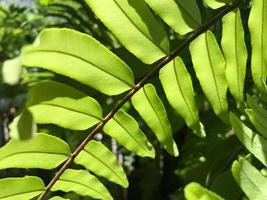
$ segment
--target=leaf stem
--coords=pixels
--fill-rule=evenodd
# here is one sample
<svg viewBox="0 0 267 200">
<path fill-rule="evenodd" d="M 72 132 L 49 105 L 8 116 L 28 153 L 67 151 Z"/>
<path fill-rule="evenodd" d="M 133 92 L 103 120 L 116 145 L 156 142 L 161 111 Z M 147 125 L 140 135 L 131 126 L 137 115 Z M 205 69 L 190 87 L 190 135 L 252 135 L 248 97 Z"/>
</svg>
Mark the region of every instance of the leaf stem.
<svg viewBox="0 0 267 200">
<path fill-rule="evenodd" d="M 150 80 L 154 75 L 158 74 L 159 70 L 174 59 L 181 51 L 185 48 L 195 39 L 200 35 L 206 31 L 219 20 L 225 15 L 230 12 L 236 8 L 241 4 L 243 0 L 235 0 L 232 4 L 225 6 L 225 8 L 213 18 L 208 22 L 200 27 L 189 35 L 176 49 L 166 56 L 158 60 L 159 64 L 145 76 L 127 93 L 124 97 L 105 117 L 89 134 L 85 140 L 81 143 L 70 157 L 65 162 L 53 178 L 39 197 L 38 200 L 44 200 L 46 196 L 52 187 L 57 181 L 64 172 L 84 148 L 93 138 L 104 126 L 127 101 L 130 100 L 133 95 L 146 84 L 146 82 Z"/>
</svg>

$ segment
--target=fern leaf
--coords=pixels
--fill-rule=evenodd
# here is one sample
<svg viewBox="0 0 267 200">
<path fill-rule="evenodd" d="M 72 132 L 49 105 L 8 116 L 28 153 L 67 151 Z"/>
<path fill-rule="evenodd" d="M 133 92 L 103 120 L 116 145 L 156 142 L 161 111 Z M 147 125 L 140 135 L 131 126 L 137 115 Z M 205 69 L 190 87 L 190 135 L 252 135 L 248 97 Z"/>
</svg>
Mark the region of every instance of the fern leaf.
<svg viewBox="0 0 267 200">
<path fill-rule="evenodd" d="M 40 194 L 45 188 L 45 186 L 41 179 L 37 177 L 31 176 L 26 176 L 28 177 L 18 178 L 8 178 L 0 179 L 0 189 L 1 187 L 0 198 L 2 200 L 28 200 L 33 198 Z"/>
<path fill-rule="evenodd" d="M 193 65 L 201 86 L 216 114 L 224 119 L 228 108 L 227 100 L 226 96 L 227 86 L 225 75 L 225 60 L 213 34 L 209 31 L 201 35 L 190 44 L 190 52 L 192 57 Z"/>
<path fill-rule="evenodd" d="M 197 28 L 201 25 L 201 17 L 199 9 L 195 0 L 189 0 L 185 1 L 181 0 L 145 0 L 150 7 L 171 27 L 175 30 L 178 34 L 183 35 L 187 33 L 192 31 Z"/>
<path fill-rule="evenodd" d="M 108 200 L 113 199 L 109 192 L 108 191 L 105 187 L 97 178 L 86 171 L 82 170 L 79 170 L 67 169 L 61 176 L 59 179 L 51 189 L 52 191 L 56 191 L 60 190 L 66 192 L 74 192 L 80 195 L 85 196 L 89 196 L 95 199 L 99 199 Z"/>
<path fill-rule="evenodd" d="M 88 35 L 69 29 L 64 29 L 52 28 L 43 30 L 33 45 L 24 48 L 22 55 L 22 63 L 26 66 L 43 68 L 74 79 L 93 88 L 108 95 L 114 95 L 119 94 L 131 88 L 134 82 L 133 78 L 133 74 L 129 67 L 115 55 L 93 38 Z"/>
<path fill-rule="evenodd" d="M 168 38 L 162 26 L 156 20 L 143 0 L 127 1 L 123 0 L 103 0 L 99 1 L 91 0 L 85 0 L 99 18 L 113 33 L 123 45 L 125 47 L 131 52 L 145 63 L 151 64 L 160 58 L 166 55 L 169 51 L 169 45 Z"/>
<path fill-rule="evenodd" d="M 71 153 L 68 145 L 62 140 L 56 137 L 52 136 L 42 133 L 37 133 L 33 139 L 27 140 L 16 140 L 12 139 L 4 146 L 0 150 L 0 169 L 11 168 L 34 168 L 51 169 L 55 168 L 68 159 Z"/>
<path fill-rule="evenodd" d="M 224 199 L 215 193 L 203 187 L 199 184 L 195 182 L 193 182 L 189 184 L 185 187 L 185 196 L 187 200 L 197 200 L 201 199 L 214 200 L 224 200 Z"/>
<path fill-rule="evenodd" d="M 223 52 L 225 57 L 226 65 L 226 77 L 231 94 L 233 95 L 239 108 L 242 103 L 244 98 L 243 94 L 245 77 L 246 73 L 247 53 L 246 47 L 244 39 L 244 32 L 242 24 L 241 15 L 240 17 L 240 12 L 238 9 L 229 13 L 223 17 L 223 26 L 222 41 L 221 41 Z"/>
<path fill-rule="evenodd" d="M 266 166 L 267 166 L 267 140 L 262 137 L 256 133 L 254 132 L 246 126 L 232 113 L 230 113 L 230 121 L 232 126 L 234 130 L 236 135 L 241 142 L 248 150 L 250 152 L 259 160 Z"/>
<path fill-rule="evenodd" d="M 116 158 L 114 154 L 107 149 L 104 145 L 98 142 L 93 140 L 88 143 L 75 159 L 74 162 L 82 165 L 97 175 L 102 176 L 113 182 L 118 184 L 126 188 L 128 187 L 128 181 L 124 171 L 120 164 L 118 163 Z"/>
<path fill-rule="evenodd" d="M 142 157 L 148 156 L 154 158 L 155 156 L 155 151 L 153 147 L 149 142 L 145 135 L 144 134 L 140 129 L 136 120 L 125 112 L 121 110 L 120 109 L 114 116 L 104 127 L 104 132 L 106 133 L 116 140 L 127 149 L 133 152 Z"/>
<path fill-rule="evenodd" d="M 156 136 L 163 146 L 171 155 L 178 156 L 178 150 L 174 140 L 173 141 L 172 135 L 172 131 L 167 115 L 165 108 L 163 104 L 158 96 L 156 91 L 153 85 L 151 84 L 147 84 L 135 94 L 132 98 L 132 103 L 134 107 L 147 124 L 152 130 L 155 134 Z"/>
<path fill-rule="evenodd" d="M 203 125 L 199 122 L 198 111 L 195 101 L 194 97 L 194 93 L 192 81 L 190 76 L 186 69 L 186 68 L 181 58 L 177 57 L 175 60 L 170 63 L 160 70 L 160 74 L 159 76 L 168 100 L 172 106 L 185 120 L 187 125 L 199 136 L 204 137 L 205 133 L 203 129 Z"/>
<path fill-rule="evenodd" d="M 67 85 L 53 81 L 44 81 L 37 84 L 32 88 L 30 90 L 27 105 L 33 114 L 35 119 L 37 123 L 42 124 L 47 124 L 51 123 L 66 128 L 74 130 L 84 130 L 89 128 L 101 121 L 102 115 L 102 111 L 100 106 L 96 100 L 73 88 Z"/>
<path fill-rule="evenodd" d="M 234 161 L 233 165 L 232 166 L 232 174 L 236 181 L 249 199 L 267 199 L 267 189 L 266 191 L 267 183 L 267 179 L 254 167 L 247 161 L 243 158 L 241 157 L 238 161 Z"/>
<path fill-rule="evenodd" d="M 266 93 L 266 89 L 267 65 L 267 0 L 252 0 L 251 3 L 251 11 L 249 17 L 248 24 L 250 32 L 251 38 L 252 53 L 251 58 L 251 66 L 252 76 L 254 81 L 256 85 L 260 90 L 261 92 Z"/>
</svg>

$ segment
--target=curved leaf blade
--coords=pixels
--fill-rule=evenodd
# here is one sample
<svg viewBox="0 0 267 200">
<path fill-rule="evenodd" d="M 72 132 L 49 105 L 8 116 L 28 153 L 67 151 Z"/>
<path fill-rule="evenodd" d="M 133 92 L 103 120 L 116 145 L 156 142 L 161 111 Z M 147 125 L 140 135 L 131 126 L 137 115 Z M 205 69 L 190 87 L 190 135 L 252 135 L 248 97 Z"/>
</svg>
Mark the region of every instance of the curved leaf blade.
<svg viewBox="0 0 267 200">
<path fill-rule="evenodd" d="M 225 5 L 227 3 L 224 1 L 232 1 L 230 0 L 204 0 L 204 1 L 209 7 L 213 9 L 217 9 Z"/>
<path fill-rule="evenodd" d="M 68 200 L 59 196 L 55 196 L 51 198 L 49 200 Z M 68 199 L 69 200 L 69 199 Z"/>
<path fill-rule="evenodd" d="M 226 94 L 227 90 L 227 85 L 225 75 L 225 60 L 213 34 L 209 31 L 201 35 L 190 44 L 190 51 L 192 58 L 193 64 L 196 74 L 201 86 L 216 114 L 224 118 L 227 112 L 228 106 Z"/>
<path fill-rule="evenodd" d="M 189 184 L 185 187 L 185 196 L 187 200 L 197 200 L 201 199 L 210 200 L 222 200 L 224 199 L 217 194 L 203 187 L 199 184 L 195 182 L 193 182 Z"/>
<path fill-rule="evenodd" d="M 185 1 L 181 0 L 164 0 L 166 1 L 158 0 L 145 0 L 148 5 L 171 27 L 179 34 L 182 35 L 186 34 L 192 31 L 201 25 L 201 17 L 199 9 L 195 0 L 189 0 Z"/>
<path fill-rule="evenodd" d="M 252 0 L 251 3 L 251 11 L 249 17 L 248 24 L 250 32 L 251 38 L 252 53 L 251 58 L 251 67 L 252 75 L 254 82 L 261 92 L 266 93 L 266 89 L 267 65 L 267 14 L 267 1 L 265 0 Z"/>
<path fill-rule="evenodd" d="M 125 173 L 123 169 L 119 163 L 118 162 L 115 155 L 107 148 L 102 144 L 96 141 L 92 140 L 85 147 L 74 160 L 75 163 L 82 165 L 97 175 L 102 176 L 109 180 L 122 186 L 125 188 L 127 188 L 129 184 Z"/>
<path fill-rule="evenodd" d="M 232 166 L 232 173 L 236 181 L 249 199 L 267 199 L 267 189 L 266 191 L 267 185 L 267 179 L 253 166 L 247 161 L 243 158 L 241 157 L 238 161 L 234 161 L 233 165 Z"/>
<path fill-rule="evenodd" d="M 133 152 L 142 157 L 146 157 L 147 156 L 153 158 L 155 157 L 155 151 L 153 147 L 149 142 L 145 135 L 140 129 L 138 125 L 138 124 L 134 118 L 125 112 L 121 110 L 119 110 L 114 116 L 111 120 L 108 121 L 103 130 L 109 135 L 117 141 L 127 149 Z"/>
<path fill-rule="evenodd" d="M 23 49 L 22 60 L 23 65 L 31 67 L 39 67 L 67 76 L 93 88 L 107 95 L 116 95 L 126 91 L 132 87 L 134 83 L 133 74 L 129 67 L 125 63 L 112 53 L 105 47 L 89 35 L 85 34 L 69 29 L 50 28 L 41 32 L 34 44 Z"/>
<path fill-rule="evenodd" d="M 87 3 L 99 18 L 113 33 L 124 46 L 137 57 L 145 63 L 151 64 L 160 58 L 168 54 L 169 50 L 169 45 L 168 38 L 161 24 L 158 23 L 143 0 L 103 0 L 99 1 L 91 0 L 86 0 Z"/>
<path fill-rule="evenodd" d="M 56 137 L 52 136 L 42 133 L 37 133 L 32 139 L 28 140 L 16 140 L 12 139 L 4 146 L 0 150 L 0 169 L 13 168 L 34 168 L 51 169 L 55 168 L 65 161 L 71 154 L 69 147 L 64 141 Z"/>
<path fill-rule="evenodd" d="M 192 81 L 190 75 L 187 70 L 181 58 L 177 57 L 176 59 L 165 66 L 165 67 L 160 70 L 159 77 L 164 90 L 166 94 L 168 100 L 171 105 L 176 111 L 178 113 L 184 118 L 186 123 L 193 131 L 195 133 L 201 137 L 205 137 L 205 132 L 203 129 L 203 125 L 199 122 L 198 111 L 195 101 L 194 96 L 194 91 Z"/>
<path fill-rule="evenodd" d="M 260 161 L 266 166 L 267 166 L 267 140 L 266 140 L 262 137 L 256 133 L 254 132 L 246 126 L 232 113 L 230 113 L 230 121 L 232 126 L 234 130 L 236 135 L 241 142 L 247 149 L 250 152 Z"/>
<path fill-rule="evenodd" d="M 163 104 L 158 96 L 156 91 L 153 85 L 151 84 L 147 84 L 141 89 L 133 96 L 131 100 L 134 107 L 143 119 L 155 134 L 156 136 L 163 146 L 171 155 L 178 156 L 178 149 L 172 137 L 172 131 L 167 115 L 165 108 Z"/>
<path fill-rule="evenodd" d="M 30 90 L 27 105 L 33 114 L 35 119 L 37 123 L 42 124 L 47 124 L 51 123 L 66 128 L 74 130 L 84 130 L 89 128 L 101 121 L 102 115 L 102 111 L 100 106 L 96 100 L 73 88 L 67 85 L 53 81 L 44 81 L 37 84 L 32 88 Z"/>
<path fill-rule="evenodd" d="M 86 171 L 82 170 L 79 170 L 67 169 L 61 176 L 59 179 L 51 189 L 52 191 L 56 191 L 60 190 L 66 192 L 74 192 L 80 195 L 84 196 L 88 196 L 92 197 L 96 199 L 103 199 L 108 200 L 113 199 L 109 192 L 105 187 L 97 178 Z"/>
<path fill-rule="evenodd" d="M 222 22 L 223 22 L 223 26 L 222 41 L 221 41 L 223 52 L 225 57 L 226 65 L 226 77 L 230 91 L 237 103 L 238 107 L 242 104 L 244 97 L 243 93 L 246 70 L 247 56 L 248 58 L 244 36 L 244 32 L 241 18 L 239 9 L 231 12 L 224 16 Z"/>
<path fill-rule="evenodd" d="M 1 190 L 0 197 L 1 200 L 18 200 L 16 199 L 24 200 L 28 200 L 33 198 L 40 194 L 45 188 L 45 186 L 41 179 L 37 177 L 31 176 L 26 176 L 28 177 L 18 178 L 8 178 L 0 179 L 0 186 Z"/>
</svg>

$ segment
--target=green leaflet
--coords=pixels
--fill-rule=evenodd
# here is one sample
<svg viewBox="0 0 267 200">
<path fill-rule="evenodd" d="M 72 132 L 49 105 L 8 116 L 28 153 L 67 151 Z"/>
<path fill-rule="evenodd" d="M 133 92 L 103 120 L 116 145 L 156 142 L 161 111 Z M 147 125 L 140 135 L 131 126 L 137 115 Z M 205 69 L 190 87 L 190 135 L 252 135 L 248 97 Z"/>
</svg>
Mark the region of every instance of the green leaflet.
<svg viewBox="0 0 267 200">
<path fill-rule="evenodd" d="M 83 130 L 87 129 L 92 126 L 101 121 L 102 115 L 102 111 L 100 106 L 96 100 L 73 88 L 67 85 L 53 81 L 43 81 L 34 86 L 30 91 L 28 100 L 27 105 L 34 116 L 37 123 L 42 124 L 47 124 L 51 123 L 66 128 L 74 130 Z"/>
<path fill-rule="evenodd" d="M 56 137 L 42 133 L 38 133 L 32 139 L 28 140 L 11 140 L 4 146 L 0 150 L 0 169 L 13 168 L 33 168 L 52 169 L 57 167 L 69 157 L 71 153 L 69 148 L 67 144 L 62 140 Z"/>
<path fill-rule="evenodd" d="M 236 181 L 249 199 L 258 200 L 262 200 L 267 199 L 267 189 L 266 191 L 267 185 L 267 179 L 254 167 L 247 161 L 243 158 L 241 157 L 238 161 L 234 161 L 234 162 L 232 166 L 232 173 Z"/>
<path fill-rule="evenodd" d="M 9 130 L 10 128 L 9 134 L 12 139 L 20 139 L 22 140 L 29 139 L 31 138 L 33 134 L 37 132 L 37 126 L 33 117 L 32 113 L 27 109 L 25 109 L 21 114 L 14 118 L 13 122 L 9 125 Z"/>
<path fill-rule="evenodd" d="M 149 142 L 145 135 L 144 134 L 140 129 L 135 119 L 125 112 L 121 110 L 119 110 L 114 116 L 111 120 L 108 121 L 103 130 L 106 133 L 116 140 L 127 149 L 142 157 L 146 157 L 147 156 L 153 158 L 155 157 L 155 151 L 153 147 Z"/>
<path fill-rule="evenodd" d="M 143 88 L 138 91 L 132 98 L 132 103 L 134 107 L 138 112 L 147 124 L 152 130 L 155 134 L 156 136 L 163 146 L 171 155 L 178 156 L 178 150 L 174 140 L 173 141 L 172 135 L 172 131 L 167 115 L 165 108 L 163 104 L 158 96 L 156 91 L 153 85 L 151 84 L 146 84 Z"/>
<path fill-rule="evenodd" d="M 232 125 L 236 135 L 241 142 L 248 150 L 250 152 L 259 160 L 266 166 L 267 166 L 267 140 L 266 140 L 262 137 L 256 133 L 254 132 L 246 126 L 232 113 L 230 113 L 230 119 L 231 125 Z"/>
<path fill-rule="evenodd" d="M 190 44 L 190 51 L 195 71 L 198 78 L 201 86 L 216 114 L 224 118 L 226 114 L 228 107 L 226 94 L 227 90 L 227 85 L 225 75 L 225 61 L 220 49 L 213 34 L 209 31 L 201 35 Z"/>
<path fill-rule="evenodd" d="M 2 72 L 3 82 L 7 84 L 14 85 L 18 83 L 20 78 L 21 72 L 21 64 L 20 57 L 16 57 L 16 58 L 8 60 L 7 60 L 3 63 Z"/>
<path fill-rule="evenodd" d="M 217 9 L 223 6 L 227 3 L 233 0 L 204 0 L 204 1 L 209 7 L 213 9 Z"/>
<path fill-rule="evenodd" d="M 102 144 L 96 141 L 92 140 L 85 147 L 79 154 L 75 159 L 74 162 L 82 165 L 94 173 L 94 174 L 102 176 L 113 182 L 118 184 L 126 188 L 128 187 L 128 181 L 124 171 L 120 164 L 118 163 L 115 155 L 107 148 Z"/>
<path fill-rule="evenodd" d="M 55 196 L 49 199 L 50 200 L 68 200 L 70 199 L 66 199 L 59 196 Z"/>
<path fill-rule="evenodd" d="M 0 200 L 28 200 L 33 198 L 41 193 L 45 188 L 45 186 L 41 179 L 37 177 L 31 176 L 25 176 L 27 177 L 19 178 L 8 178 L 0 179 L 0 186 L 1 190 L 0 195 Z"/>
<path fill-rule="evenodd" d="M 69 77 L 98 90 L 108 95 L 114 95 L 119 94 L 131 88 L 134 82 L 133 78 L 133 74 L 129 67 L 121 60 L 100 43 L 90 36 L 70 29 L 64 29 L 52 28 L 43 30 L 33 45 L 23 48 L 22 61 L 23 65 L 40 67 Z"/>
<path fill-rule="evenodd" d="M 247 97 L 247 105 L 249 109 L 247 109 L 245 110 L 250 120 L 253 124 L 259 133 L 261 133 L 266 139 L 267 137 L 267 111 L 258 105 L 257 104 L 248 94 Z"/>
<path fill-rule="evenodd" d="M 267 65 L 267 12 L 267 0 L 252 0 L 251 3 L 251 11 L 249 17 L 248 24 L 250 32 L 251 38 L 252 53 L 251 60 L 251 66 L 252 76 L 254 81 L 256 85 L 260 90 L 261 92 L 265 92 L 266 94 L 266 87 Z"/>
<path fill-rule="evenodd" d="M 181 0 L 145 0 L 150 7 L 171 27 L 175 30 L 178 34 L 183 35 L 187 33 L 192 31 L 197 28 L 201 25 L 201 16 L 196 0 L 189 0 L 185 1 Z"/>
<path fill-rule="evenodd" d="M 67 169 L 61 176 L 59 179 L 51 189 L 52 191 L 56 191 L 60 190 L 66 192 L 74 192 L 80 195 L 85 196 L 89 196 L 95 199 L 99 199 L 108 200 L 113 199 L 109 192 L 105 187 L 97 178 L 86 171 L 82 170 L 79 170 Z"/>
<path fill-rule="evenodd" d="M 224 199 L 215 193 L 203 187 L 199 184 L 195 182 L 192 182 L 186 186 L 184 190 L 185 190 L 185 194 L 186 200 L 222 200 Z"/>
<path fill-rule="evenodd" d="M 160 70 L 159 77 L 162 84 L 168 100 L 172 106 L 185 120 L 187 125 L 198 135 L 202 137 L 206 136 L 203 127 L 203 125 L 199 122 L 198 111 L 195 101 L 194 97 L 194 93 L 192 81 L 190 76 L 186 69 L 185 65 L 180 57 L 177 57 L 176 59 L 168 64 Z"/>
<path fill-rule="evenodd" d="M 243 91 L 246 72 L 247 54 L 246 46 L 244 38 L 244 32 L 241 18 L 239 9 L 236 10 L 231 12 L 224 16 L 222 22 L 223 22 L 223 26 L 222 41 L 221 41 L 223 52 L 225 57 L 226 65 L 226 77 L 231 94 L 233 95 L 239 108 L 242 103 L 244 98 Z"/>
<path fill-rule="evenodd" d="M 161 24 L 158 23 L 143 0 L 103 0 L 99 1 L 91 0 L 86 0 L 86 1 L 96 15 L 114 34 L 122 44 L 125 47 L 131 52 L 145 63 L 151 64 L 162 57 L 168 54 L 169 50 L 169 45 L 168 38 Z"/>
</svg>

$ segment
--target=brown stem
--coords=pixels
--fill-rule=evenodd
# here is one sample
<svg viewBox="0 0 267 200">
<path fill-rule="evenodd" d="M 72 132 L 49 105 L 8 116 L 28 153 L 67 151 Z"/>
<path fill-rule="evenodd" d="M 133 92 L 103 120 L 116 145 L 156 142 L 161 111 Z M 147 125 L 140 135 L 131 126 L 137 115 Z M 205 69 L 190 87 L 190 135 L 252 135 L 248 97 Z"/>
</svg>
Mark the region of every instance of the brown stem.
<svg viewBox="0 0 267 200">
<path fill-rule="evenodd" d="M 160 58 L 161 62 L 152 70 L 140 81 L 130 90 L 127 94 L 106 116 L 92 131 L 87 137 L 79 146 L 69 158 L 62 166 L 59 171 L 55 175 L 53 179 L 52 179 L 38 199 L 39 200 L 43 200 L 52 187 L 76 157 L 93 138 L 104 126 L 115 114 L 138 90 L 144 86 L 147 81 L 151 79 L 154 75 L 158 73 L 160 69 L 173 60 L 183 49 L 187 47 L 187 45 L 200 35 L 206 31 L 220 19 L 226 14 L 230 12 L 236 8 L 241 4 L 243 0 L 235 0 L 231 5 L 225 6 L 225 9 L 224 9 L 207 23 L 198 28 L 195 32 L 191 33 L 183 42 L 182 44 L 168 55 L 161 59 Z"/>
</svg>

